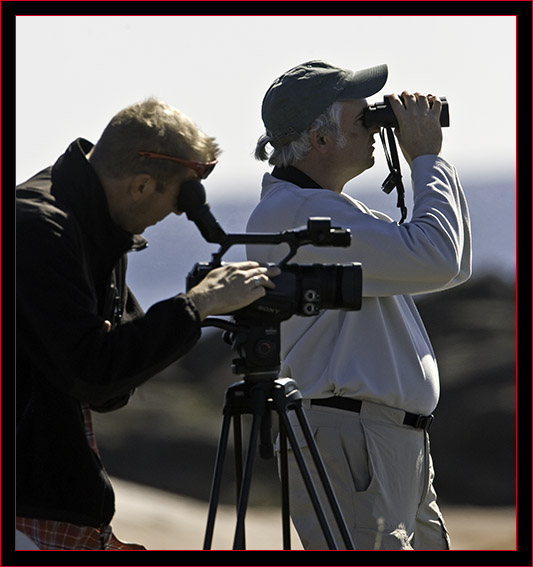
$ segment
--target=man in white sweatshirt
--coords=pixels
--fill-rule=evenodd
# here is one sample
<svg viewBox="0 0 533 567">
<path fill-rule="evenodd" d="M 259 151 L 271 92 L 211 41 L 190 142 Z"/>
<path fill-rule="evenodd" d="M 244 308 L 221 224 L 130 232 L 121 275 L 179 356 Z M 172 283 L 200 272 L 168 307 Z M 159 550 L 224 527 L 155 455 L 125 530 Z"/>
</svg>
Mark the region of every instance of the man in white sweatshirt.
<svg viewBox="0 0 533 567">
<path fill-rule="evenodd" d="M 400 224 L 343 193 L 343 185 L 373 165 L 374 136 L 379 129 L 367 129 L 362 121 L 367 98 L 382 89 L 388 76 L 386 64 L 357 72 L 341 69 L 320 61 L 311 61 L 291 69 L 272 84 L 265 96 L 261 112 L 266 132 L 258 141 L 256 157 L 276 167 L 264 176 L 260 201 L 248 221 L 247 232 L 276 232 L 305 226 L 309 217 L 331 217 L 333 226 L 352 230 L 351 244 L 348 248 L 302 246 L 292 261 L 299 264 L 361 262 L 363 273 L 363 298 L 361 311 L 325 310 L 315 317 L 294 316 L 281 325 L 281 376 L 294 378 L 303 396 L 305 412 L 357 549 L 449 549 L 449 540 L 433 486 L 433 468 L 429 448 L 428 430 L 439 395 L 439 377 L 434 352 L 411 295 L 442 290 L 463 283 L 471 274 L 470 221 L 466 202 L 455 168 L 441 157 L 442 136 L 440 123 L 441 101 L 435 96 L 404 92 L 401 98 L 391 94 L 391 105 L 398 121 L 397 136 L 404 155 L 411 168 L 414 205 L 410 221 Z M 291 515 L 305 549 L 327 549 L 325 540 L 293 457 L 289 454 Z M 286 251 L 277 246 L 248 246 L 248 259 L 278 263 Z M 330 524 L 340 546 L 341 542 L 330 514 Z"/>
</svg>

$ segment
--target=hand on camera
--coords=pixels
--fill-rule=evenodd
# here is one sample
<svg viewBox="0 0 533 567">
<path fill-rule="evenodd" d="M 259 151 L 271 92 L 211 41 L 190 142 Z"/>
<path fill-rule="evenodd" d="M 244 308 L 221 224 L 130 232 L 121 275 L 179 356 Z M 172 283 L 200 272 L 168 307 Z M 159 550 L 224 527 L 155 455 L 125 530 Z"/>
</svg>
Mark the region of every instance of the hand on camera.
<svg viewBox="0 0 533 567">
<path fill-rule="evenodd" d="M 188 291 L 188 295 L 196 306 L 202 320 L 211 315 L 228 313 L 242 308 L 264 296 L 267 288 L 273 289 L 276 285 L 269 279 L 280 274 L 281 270 L 277 267 L 269 267 L 263 266 L 256 262 L 241 262 L 228 264 L 210 271 L 202 281 Z"/>
<path fill-rule="evenodd" d="M 402 94 L 403 103 L 395 93 L 390 96 L 390 104 L 396 116 L 399 126 L 396 130 L 396 135 L 405 158 L 410 166 L 415 158 L 424 155 L 439 155 L 442 145 L 442 131 L 440 123 L 441 101 L 437 96 L 431 95 L 426 96 L 419 93 L 410 93 L 405 90 Z"/>
</svg>

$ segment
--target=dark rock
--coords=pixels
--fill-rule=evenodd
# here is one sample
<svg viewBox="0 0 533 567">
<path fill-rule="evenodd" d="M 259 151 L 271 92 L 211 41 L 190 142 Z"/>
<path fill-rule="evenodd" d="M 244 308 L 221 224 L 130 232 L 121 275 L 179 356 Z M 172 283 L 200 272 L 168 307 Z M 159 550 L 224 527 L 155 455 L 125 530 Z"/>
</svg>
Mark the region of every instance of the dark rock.
<svg viewBox="0 0 533 567">
<path fill-rule="evenodd" d="M 441 377 L 441 398 L 435 414 L 436 418 L 431 431 L 432 453 L 437 474 L 435 482 L 441 500 L 446 502 L 481 505 L 511 505 L 515 504 L 516 452 L 516 333 L 515 286 L 494 277 L 473 280 L 459 287 L 438 294 L 426 296 L 418 301 L 418 307 L 432 341 L 439 365 Z"/>
</svg>

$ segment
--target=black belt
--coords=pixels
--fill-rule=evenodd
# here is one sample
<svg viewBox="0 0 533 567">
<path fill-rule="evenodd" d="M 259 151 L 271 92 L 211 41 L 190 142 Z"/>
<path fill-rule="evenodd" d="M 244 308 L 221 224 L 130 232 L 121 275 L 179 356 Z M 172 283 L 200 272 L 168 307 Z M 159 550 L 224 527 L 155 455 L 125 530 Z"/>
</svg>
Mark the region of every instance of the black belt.
<svg viewBox="0 0 533 567">
<path fill-rule="evenodd" d="M 311 405 L 315 405 L 335 408 L 338 409 L 360 413 L 362 404 L 362 401 L 354 399 L 337 396 L 333 397 L 320 399 L 310 399 Z M 417 429 L 428 431 L 433 421 L 434 417 L 433 415 L 426 416 L 405 412 L 403 424 L 411 426 Z"/>
</svg>

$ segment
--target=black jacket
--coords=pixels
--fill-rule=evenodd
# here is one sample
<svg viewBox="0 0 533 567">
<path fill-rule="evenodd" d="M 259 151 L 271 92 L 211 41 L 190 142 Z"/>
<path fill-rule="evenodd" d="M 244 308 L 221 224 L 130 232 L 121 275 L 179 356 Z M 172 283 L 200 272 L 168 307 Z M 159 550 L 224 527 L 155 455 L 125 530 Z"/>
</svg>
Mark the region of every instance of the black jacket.
<svg viewBox="0 0 533 567">
<path fill-rule="evenodd" d="M 153 305 L 145 315 L 125 283 L 126 251 L 144 246 L 144 238 L 126 233 L 111 221 L 103 188 L 85 156 L 93 145 L 79 138 L 54 165 L 17 187 L 16 255 L 17 359 L 16 391 L 17 435 L 17 515 L 96 526 L 109 524 L 114 512 L 114 494 L 102 464 L 86 439 L 80 402 L 85 402 L 98 411 L 107 411 L 124 405 L 134 389 L 188 351 L 200 337 L 200 322 L 197 311 L 185 294 Z M 112 321 L 112 332 L 104 332 L 104 320 Z"/>
</svg>

